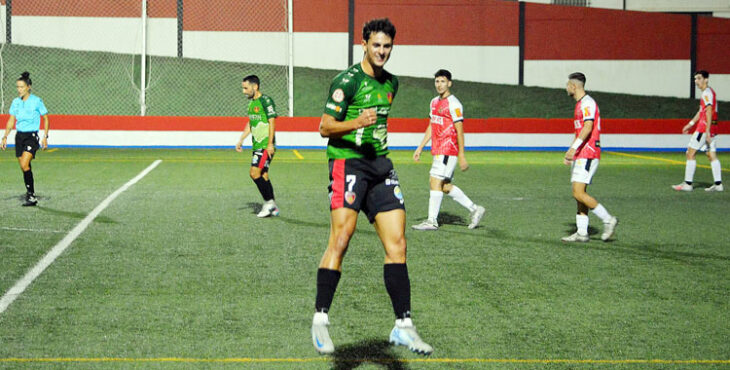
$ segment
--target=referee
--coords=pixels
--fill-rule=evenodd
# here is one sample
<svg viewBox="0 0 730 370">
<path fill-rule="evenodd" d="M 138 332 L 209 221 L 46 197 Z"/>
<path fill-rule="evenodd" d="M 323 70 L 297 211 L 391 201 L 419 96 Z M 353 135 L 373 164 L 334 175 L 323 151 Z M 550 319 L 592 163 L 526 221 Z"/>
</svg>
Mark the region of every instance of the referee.
<svg viewBox="0 0 730 370">
<path fill-rule="evenodd" d="M 34 206 L 38 203 L 34 193 L 34 183 L 31 164 L 36 152 L 41 146 L 45 150 L 47 146 L 48 133 L 49 129 L 48 111 L 41 98 L 31 93 L 32 83 L 29 72 L 23 72 L 16 82 L 16 86 L 19 96 L 13 100 L 9 110 L 10 115 L 0 146 L 2 150 L 6 149 L 8 135 L 17 121 L 15 141 L 16 156 L 23 174 L 26 191 L 26 199 L 22 206 Z M 44 118 L 44 138 L 39 142 L 40 117 Z"/>
</svg>

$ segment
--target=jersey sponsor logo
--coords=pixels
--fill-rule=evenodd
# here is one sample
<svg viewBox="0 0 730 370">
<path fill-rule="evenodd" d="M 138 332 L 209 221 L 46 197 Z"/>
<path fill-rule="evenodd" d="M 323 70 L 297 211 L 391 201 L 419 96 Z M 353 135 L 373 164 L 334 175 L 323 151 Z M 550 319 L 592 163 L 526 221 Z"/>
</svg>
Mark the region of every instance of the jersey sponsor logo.
<svg viewBox="0 0 730 370">
<path fill-rule="evenodd" d="M 582 123 L 581 120 L 574 120 L 574 128 L 576 129 L 580 129 L 582 127 Z"/>
<path fill-rule="evenodd" d="M 399 201 L 402 205 L 404 202 L 404 201 L 401 189 L 400 188 L 397 184 L 393 189 L 394 195 Z"/>
<path fill-rule="evenodd" d="M 338 88 L 333 92 L 332 97 L 333 100 L 338 103 L 342 102 L 344 99 L 344 92 L 342 89 Z"/>
<path fill-rule="evenodd" d="M 351 191 L 347 191 L 345 194 L 345 200 L 348 204 L 352 205 L 355 202 L 356 198 L 356 193 Z"/>
<path fill-rule="evenodd" d="M 443 117 L 436 115 L 435 115 L 431 117 L 431 123 L 434 124 L 443 125 Z"/>
<path fill-rule="evenodd" d="M 269 106 L 268 108 L 268 112 L 271 114 L 275 113 L 274 112 L 273 106 Z"/>
<path fill-rule="evenodd" d="M 336 105 L 332 103 L 327 103 L 326 106 L 327 109 L 334 110 L 334 111 L 339 113 L 342 109 L 341 107 Z"/>
</svg>

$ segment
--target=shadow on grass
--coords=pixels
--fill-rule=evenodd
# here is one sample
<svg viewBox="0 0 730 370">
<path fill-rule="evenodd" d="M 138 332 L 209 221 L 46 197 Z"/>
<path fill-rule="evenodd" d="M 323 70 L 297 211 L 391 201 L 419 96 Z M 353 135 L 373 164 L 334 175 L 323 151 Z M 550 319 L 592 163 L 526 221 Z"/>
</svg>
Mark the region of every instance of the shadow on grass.
<svg viewBox="0 0 730 370">
<path fill-rule="evenodd" d="M 439 225 L 462 225 L 466 226 L 468 225 L 461 216 L 456 215 L 446 212 L 440 212 L 437 220 Z"/>
<path fill-rule="evenodd" d="M 86 217 L 89 213 L 76 212 L 64 211 L 46 207 L 40 205 L 35 207 L 40 210 L 51 214 L 64 217 L 78 219 L 82 219 Z M 118 224 L 118 222 L 108 217 L 104 216 L 98 216 L 94 219 L 94 223 L 95 222 L 107 224 Z"/>
<path fill-rule="evenodd" d="M 408 369 L 407 364 L 402 361 L 393 351 L 393 346 L 385 340 L 367 340 L 353 344 L 338 347 L 332 355 L 333 363 L 333 369 L 342 370 L 354 369 L 362 365 L 371 364 L 378 365 L 383 368 L 395 370 Z"/>
</svg>

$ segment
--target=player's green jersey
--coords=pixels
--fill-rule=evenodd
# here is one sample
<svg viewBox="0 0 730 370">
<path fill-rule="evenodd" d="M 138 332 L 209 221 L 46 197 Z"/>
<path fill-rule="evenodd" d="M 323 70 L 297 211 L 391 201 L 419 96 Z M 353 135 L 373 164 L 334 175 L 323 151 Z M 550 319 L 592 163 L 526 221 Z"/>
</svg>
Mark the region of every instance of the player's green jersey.
<svg viewBox="0 0 730 370">
<path fill-rule="evenodd" d="M 364 109 L 376 108 L 377 120 L 374 125 L 354 130 L 340 138 L 329 138 L 327 153 L 328 158 L 335 159 L 361 158 L 366 157 L 370 158 L 388 154 L 387 137 L 387 119 L 393 99 L 398 91 L 398 78 L 385 70 L 378 80 L 364 73 L 359 62 L 337 75 L 331 84 L 328 99 L 325 105 L 324 113 L 331 115 L 338 121 L 347 121 L 358 117 Z"/>
<path fill-rule="evenodd" d="M 253 150 L 266 148 L 269 142 L 269 119 L 277 117 L 274 101 L 266 95 L 261 95 L 260 97 L 249 102 L 248 110 L 248 114 L 252 137 L 252 148 Z"/>
</svg>

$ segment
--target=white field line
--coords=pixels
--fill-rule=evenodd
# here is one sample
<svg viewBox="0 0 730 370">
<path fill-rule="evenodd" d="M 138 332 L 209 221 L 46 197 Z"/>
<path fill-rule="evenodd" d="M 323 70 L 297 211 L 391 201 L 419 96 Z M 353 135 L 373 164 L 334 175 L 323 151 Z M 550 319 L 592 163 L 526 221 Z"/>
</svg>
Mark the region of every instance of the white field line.
<svg viewBox="0 0 730 370">
<path fill-rule="evenodd" d="M 0 230 L 17 231 L 39 232 L 60 233 L 65 233 L 65 231 L 58 230 L 40 229 L 19 228 L 13 227 L 0 227 Z"/>
<path fill-rule="evenodd" d="M 57 244 L 30 270 L 7 291 L 0 299 L 0 314 L 2 314 L 15 299 L 49 266 L 54 262 L 56 258 L 64 252 L 71 244 L 115 198 L 125 191 L 140 180 L 163 161 L 158 159 L 135 177 L 114 192 L 105 199 L 94 209 Z"/>
</svg>

